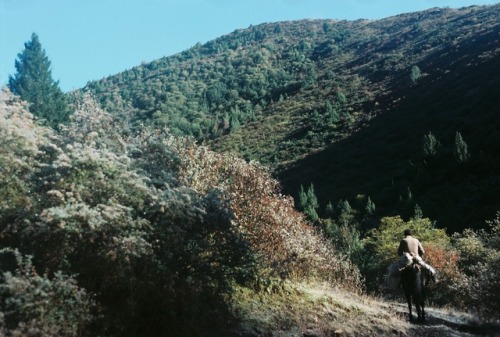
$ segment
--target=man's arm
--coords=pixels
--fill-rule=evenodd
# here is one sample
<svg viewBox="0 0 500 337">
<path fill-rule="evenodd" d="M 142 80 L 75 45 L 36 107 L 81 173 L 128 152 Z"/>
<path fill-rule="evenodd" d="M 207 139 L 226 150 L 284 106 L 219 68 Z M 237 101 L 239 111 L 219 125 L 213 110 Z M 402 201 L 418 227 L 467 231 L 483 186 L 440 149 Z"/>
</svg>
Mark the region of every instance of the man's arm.
<svg viewBox="0 0 500 337">
<path fill-rule="evenodd" d="M 398 253 L 398 256 L 401 256 L 402 255 L 404 251 L 404 247 L 403 245 L 404 241 L 402 240 L 401 240 L 399 245 L 397 253 Z"/>
<path fill-rule="evenodd" d="M 419 256 L 423 257 L 423 256 L 425 253 L 425 251 L 421 243 L 420 242 L 419 240 L 418 245 L 418 250 Z"/>
</svg>

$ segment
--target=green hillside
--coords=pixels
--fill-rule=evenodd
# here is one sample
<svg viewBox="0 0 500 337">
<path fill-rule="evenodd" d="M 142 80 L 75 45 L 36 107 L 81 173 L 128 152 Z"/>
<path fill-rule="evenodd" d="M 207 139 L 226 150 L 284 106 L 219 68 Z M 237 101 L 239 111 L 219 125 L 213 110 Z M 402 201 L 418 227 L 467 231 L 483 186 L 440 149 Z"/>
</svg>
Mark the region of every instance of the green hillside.
<svg viewBox="0 0 500 337">
<path fill-rule="evenodd" d="M 119 336 L 123 337 L 218 336 L 258 337 L 263 336 L 498 336 L 500 261 L 500 128 L 499 103 L 500 5 L 459 9 L 435 9 L 374 21 L 310 20 L 264 24 L 235 32 L 205 44 L 92 83 L 69 95 L 71 113 L 67 122 L 52 129 L 28 110 L 30 105 L 4 87 L 0 92 L 0 336 Z M 396 252 L 403 228 L 411 228 L 425 247 L 425 261 L 437 269 L 437 280 L 428 284 L 426 324 L 412 324 L 401 293 L 386 287 L 387 267 L 399 258 Z M 37 85 L 29 85 L 28 93 L 41 93 Z"/>
<path fill-rule="evenodd" d="M 328 202 L 336 203 L 340 199 L 365 202 L 368 195 L 374 201 L 380 214 L 411 214 L 416 204 L 440 225 L 454 230 L 483 224 L 485 219 L 492 218 L 500 205 L 498 147 L 500 143 L 499 126 L 499 18 L 500 5 L 459 9 L 434 9 L 373 21 L 309 20 L 263 24 L 240 30 L 173 56 L 163 58 L 87 85 L 84 89 L 93 93 L 108 111 L 124 111 L 132 126 L 167 127 L 176 135 L 189 135 L 219 151 L 230 151 L 247 160 L 256 160 L 272 168 L 287 193 L 297 196 L 300 187 L 314 183 L 322 210 Z M 422 157 L 422 141 L 429 132 L 441 143 L 440 153 L 431 159 Z M 467 145 L 469 160 L 459 164 L 454 160 L 454 139 L 458 131 Z"/>
<path fill-rule="evenodd" d="M 372 297 L 363 292 L 364 281 L 357 266 L 343 252 L 342 246 L 327 238 L 294 209 L 292 200 L 280 193 L 279 185 L 262 166 L 225 154 L 219 154 L 164 132 L 147 130 L 131 136 L 124 121 L 104 111 L 87 94 L 76 104 L 69 125 L 62 125 L 58 131 L 40 125 L 28 109 L 28 105 L 3 88 L 0 92 L 0 247 L 0 336 L 122 336 L 126 337 L 215 336 L 257 337 L 262 336 L 385 336 L 393 334 L 405 336 L 498 336 L 498 297 L 500 214 L 490 223 L 493 236 L 482 231 L 468 232 L 456 237 L 452 247 L 445 231 L 432 228 L 428 219 L 414 219 L 407 223 L 396 217 L 382 219 L 380 230 L 373 235 L 363 258 L 373 269 L 386 270 L 388 261 L 392 262 L 401 226 L 413 226 L 426 244 L 426 260 L 440 270 L 442 282 L 431 284 L 426 324 L 411 324 L 402 298 Z M 377 282 L 379 275 L 372 272 L 367 283 Z M 479 315 L 464 314 L 460 309 L 475 310 Z M 446 309 L 436 308 L 440 304 L 446 304 Z M 372 247 L 377 240 L 383 244 Z"/>
</svg>

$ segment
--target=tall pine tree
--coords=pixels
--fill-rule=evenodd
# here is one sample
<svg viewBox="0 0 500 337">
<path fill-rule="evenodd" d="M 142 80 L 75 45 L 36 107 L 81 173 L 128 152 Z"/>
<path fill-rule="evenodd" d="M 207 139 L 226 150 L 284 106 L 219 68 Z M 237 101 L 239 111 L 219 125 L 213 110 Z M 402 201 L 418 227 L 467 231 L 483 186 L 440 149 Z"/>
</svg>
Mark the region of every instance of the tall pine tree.
<svg viewBox="0 0 500 337">
<path fill-rule="evenodd" d="M 457 131 L 456 133 L 455 140 L 455 145 L 453 151 L 455 158 L 458 163 L 463 163 L 467 161 L 469 159 L 470 155 L 468 151 L 468 147 L 466 143 L 463 139 L 461 133 Z"/>
<path fill-rule="evenodd" d="M 69 108 L 64 94 L 59 87 L 58 81 L 53 81 L 51 73 L 51 63 L 46 55 L 45 51 L 42 47 L 37 34 L 33 33 L 30 41 L 25 44 L 25 48 L 22 52 L 18 54 L 18 58 L 15 62 L 17 73 L 13 76 L 9 76 L 9 80 L 8 87 L 14 94 L 18 95 L 24 100 L 30 103 L 30 111 L 36 116 L 40 118 L 42 122 L 52 127 L 57 128 L 59 124 L 67 121 L 69 116 Z"/>
</svg>

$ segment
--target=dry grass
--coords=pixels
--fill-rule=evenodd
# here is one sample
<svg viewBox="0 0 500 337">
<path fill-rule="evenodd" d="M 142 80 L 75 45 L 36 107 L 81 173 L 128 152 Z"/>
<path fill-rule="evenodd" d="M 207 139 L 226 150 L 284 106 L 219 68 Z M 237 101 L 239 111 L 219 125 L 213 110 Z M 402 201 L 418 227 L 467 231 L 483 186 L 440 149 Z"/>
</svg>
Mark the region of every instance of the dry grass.
<svg viewBox="0 0 500 337">
<path fill-rule="evenodd" d="M 272 291 L 256 293 L 251 290 L 244 288 L 238 290 L 235 296 L 233 309 L 235 314 L 242 322 L 238 330 L 238 336 L 252 337 L 261 336 L 313 336 L 317 337 L 338 336 L 456 336 L 462 337 L 479 335 L 500 336 L 498 326 L 487 326 L 474 320 L 473 316 L 446 309 L 428 309 L 428 321 L 424 324 L 413 324 L 408 321 L 406 305 L 402 298 L 397 302 L 391 302 L 365 295 L 359 295 L 336 288 L 326 284 L 312 283 L 286 283 Z"/>
</svg>

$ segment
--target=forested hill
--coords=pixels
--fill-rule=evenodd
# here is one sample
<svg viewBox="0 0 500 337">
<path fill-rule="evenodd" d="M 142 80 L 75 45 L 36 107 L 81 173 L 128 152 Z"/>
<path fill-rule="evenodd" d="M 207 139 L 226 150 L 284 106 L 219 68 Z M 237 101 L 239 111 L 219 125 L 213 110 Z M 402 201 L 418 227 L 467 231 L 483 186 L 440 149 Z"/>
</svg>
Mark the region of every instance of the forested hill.
<svg viewBox="0 0 500 337">
<path fill-rule="evenodd" d="M 454 229 L 483 224 L 485 219 L 491 219 L 500 207 L 500 117 L 499 113 L 500 81 L 500 5 L 457 9 L 434 9 L 373 21 L 307 20 L 264 24 L 243 29 L 169 57 L 163 58 L 89 84 L 83 90 L 91 91 L 108 111 L 125 113 L 132 127 L 168 127 L 175 134 L 190 135 L 220 151 L 232 151 L 248 160 L 254 159 L 270 166 L 282 182 L 287 193 L 296 195 L 300 187 L 313 183 L 321 205 L 344 199 L 362 204 L 370 197 L 380 215 L 411 214 L 418 203 L 425 215 L 439 221 L 439 225 Z"/>
</svg>

